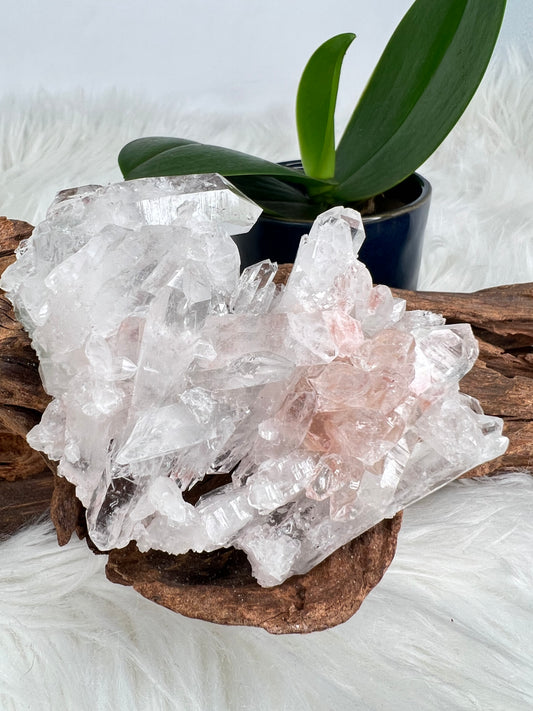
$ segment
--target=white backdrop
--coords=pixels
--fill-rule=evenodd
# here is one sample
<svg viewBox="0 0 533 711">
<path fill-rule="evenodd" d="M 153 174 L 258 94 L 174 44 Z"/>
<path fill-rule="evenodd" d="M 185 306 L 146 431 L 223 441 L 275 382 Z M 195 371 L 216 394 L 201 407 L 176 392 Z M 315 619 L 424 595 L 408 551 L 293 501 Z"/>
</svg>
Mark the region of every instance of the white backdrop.
<svg viewBox="0 0 533 711">
<path fill-rule="evenodd" d="M 314 0 L 194 0 L 85 0 L 78 2 L 62 0 L 1 0 L 2 40 L 0 44 L 0 96 L 12 92 L 19 94 L 41 89 L 51 92 L 82 88 L 91 93 L 112 87 L 141 94 L 153 99 L 166 97 L 187 108 L 204 107 L 250 111 L 273 105 L 292 106 L 299 76 L 310 54 L 325 39 L 340 32 L 353 31 L 357 36 L 345 63 L 338 106 L 346 111 L 353 106 L 390 35 L 413 0 L 333 0 L 329 2 Z M 526 43 L 533 35 L 533 3 L 529 0 L 510 0 L 499 45 Z"/>
</svg>

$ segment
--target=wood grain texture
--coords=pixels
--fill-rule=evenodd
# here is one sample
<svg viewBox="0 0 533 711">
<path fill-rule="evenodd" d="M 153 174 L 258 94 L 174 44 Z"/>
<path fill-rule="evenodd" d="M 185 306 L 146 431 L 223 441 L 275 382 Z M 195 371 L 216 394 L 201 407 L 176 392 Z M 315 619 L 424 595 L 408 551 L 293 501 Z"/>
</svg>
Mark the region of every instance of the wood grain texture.
<svg viewBox="0 0 533 711">
<path fill-rule="evenodd" d="M 533 282 L 485 289 L 471 294 L 461 294 L 430 292 L 394 292 L 407 300 L 408 309 L 430 310 L 443 314 L 449 323 L 469 322 L 478 341 L 480 350 L 478 359 L 474 367 L 461 381 L 461 389 L 479 400 L 486 414 L 504 418 L 504 434 L 509 437 L 510 446 L 503 456 L 473 469 L 465 475 L 469 477 L 521 470 L 533 473 Z"/>
<path fill-rule="evenodd" d="M 38 362 L 27 335 L 16 318 L 11 305 L 0 291 L 0 539 L 15 532 L 22 526 L 49 511 L 54 488 L 53 475 L 45 459 L 41 454 L 31 449 L 25 439 L 27 432 L 40 421 L 41 414 L 50 399 L 43 390 L 38 371 Z M 15 258 L 14 252 L 20 242 L 30 236 L 33 229 L 29 224 L 0 217 L 0 274 Z"/>
<path fill-rule="evenodd" d="M 133 543 L 124 549 L 111 551 L 106 570 L 109 580 L 131 586 L 144 596 L 172 610 L 187 616 L 222 624 L 256 626 L 275 634 L 306 633 L 330 628 L 347 620 L 358 610 L 366 596 L 379 582 L 394 556 L 401 517 L 401 512 L 390 520 L 385 520 L 338 550 L 306 574 L 292 577 L 282 584 L 269 588 L 261 588 L 252 576 L 250 566 L 243 551 L 224 549 L 206 554 L 189 553 L 182 556 L 173 556 L 157 551 L 140 554 Z"/>
</svg>

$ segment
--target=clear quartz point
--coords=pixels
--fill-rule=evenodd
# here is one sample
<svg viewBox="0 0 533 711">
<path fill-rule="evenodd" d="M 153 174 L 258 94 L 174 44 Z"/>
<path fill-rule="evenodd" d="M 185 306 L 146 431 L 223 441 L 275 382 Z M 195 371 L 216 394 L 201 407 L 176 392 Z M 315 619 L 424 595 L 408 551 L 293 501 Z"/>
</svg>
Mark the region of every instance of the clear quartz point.
<svg viewBox="0 0 533 711">
<path fill-rule="evenodd" d="M 484 415 L 477 401 L 459 391 L 459 382 L 477 360 L 477 344 L 468 324 L 446 325 L 442 316 L 422 311 L 406 312 L 404 301 L 393 296 L 388 286 L 373 285 L 369 272 L 357 258 L 365 234 L 361 217 L 355 210 L 335 207 L 319 216 L 302 242 L 285 289 L 273 283 L 278 266 L 266 260 L 239 273 L 238 251 L 230 236 L 250 229 L 261 210 L 219 175 L 191 175 L 76 188 L 61 192 L 0 281 L 38 352 L 43 383 L 53 399 L 27 441 L 59 462 L 58 473 L 73 483 L 85 508 L 91 538 L 103 551 L 135 540 L 142 551 L 153 548 L 175 554 L 232 545 L 245 551 L 260 585 L 277 585 L 291 575 L 304 573 L 349 540 L 473 467 L 502 454 L 508 445 L 499 419 Z M 232 473 L 231 482 L 202 496 L 194 506 L 184 501 L 183 491 L 216 473 Z"/>
<path fill-rule="evenodd" d="M 230 310 L 234 313 L 250 313 L 259 314 L 268 312 L 276 291 L 276 289 L 273 279 L 277 272 L 277 264 L 267 260 L 261 262 L 244 269 L 240 277 L 238 286 L 230 301 Z"/>
</svg>

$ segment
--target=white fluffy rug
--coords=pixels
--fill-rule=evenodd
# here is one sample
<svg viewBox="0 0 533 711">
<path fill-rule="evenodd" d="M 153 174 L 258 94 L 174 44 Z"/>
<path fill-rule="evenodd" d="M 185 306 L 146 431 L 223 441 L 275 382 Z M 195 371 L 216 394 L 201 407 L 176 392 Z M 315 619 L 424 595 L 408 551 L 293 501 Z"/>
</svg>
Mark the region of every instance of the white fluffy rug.
<svg viewBox="0 0 533 711">
<path fill-rule="evenodd" d="M 48 524 L 32 527 L 0 546 L 0 708 L 4 711 L 172 710 L 195 711 L 384 711 L 445 710 L 513 711 L 533 708 L 533 568 L 531 563 L 533 478 L 518 474 L 491 482 L 465 481 L 453 484 L 407 510 L 394 563 L 353 619 L 333 630 L 302 636 L 273 637 L 261 630 L 224 627 L 181 617 L 139 597 L 133 590 L 106 582 L 102 557 L 94 557 L 80 541 L 58 550 Z"/>
<path fill-rule="evenodd" d="M 260 630 L 222 627 L 180 617 L 105 579 L 103 558 L 90 555 L 84 543 L 74 541 L 61 550 L 47 521 L 30 527 L 0 545 L 0 710 L 5 711 L 135 710 L 224 711 L 330 711 L 442 710 L 517 711 L 533 708 L 533 477 L 520 473 L 490 480 L 456 482 L 407 510 L 395 560 L 382 581 L 351 620 L 334 630 L 305 636 L 272 637 Z M 434 198 L 419 288 L 467 291 L 503 283 L 533 281 L 533 57 L 511 54 L 491 71 L 462 121 L 423 170 L 433 183 Z M 57 190 L 68 186 L 120 179 L 115 156 L 124 142 L 140 135 L 169 134 L 224 144 L 279 160 L 298 154 L 290 113 L 276 108 L 266 116 L 204 115 L 171 106 L 148 105 L 141 97 L 110 95 L 91 97 L 80 95 L 7 97 L 0 100 L 0 214 L 36 223 Z"/>
</svg>

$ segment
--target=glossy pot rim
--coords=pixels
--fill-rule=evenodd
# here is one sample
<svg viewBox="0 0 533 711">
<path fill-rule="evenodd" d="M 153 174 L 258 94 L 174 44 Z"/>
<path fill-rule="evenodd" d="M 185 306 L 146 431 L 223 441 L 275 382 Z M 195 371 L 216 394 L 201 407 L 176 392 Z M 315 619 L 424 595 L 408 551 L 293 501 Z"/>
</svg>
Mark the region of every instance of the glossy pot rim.
<svg viewBox="0 0 533 711">
<path fill-rule="evenodd" d="M 413 177 L 419 182 L 421 189 L 420 195 L 414 200 L 400 207 L 372 215 L 364 216 L 363 221 L 364 223 L 368 223 L 399 216 L 408 212 L 410 212 L 420 207 L 424 204 L 430 201 L 431 197 L 432 189 L 430 182 L 423 176 L 416 172 L 409 176 L 405 180 Z"/>
<path fill-rule="evenodd" d="M 432 189 L 430 182 L 421 174 L 414 172 L 398 184 L 398 185 L 414 177 L 419 182 L 421 189 L 420 195 L 412 201 L 396 208 L 370 215 L 363 216 L 363 224 L 373 223 L 400 216 L 413 211 L 421 207 L 431 199 Z M 275 222 L 279 222 L 306 225 L 313 225 L 314 219 L 305 220 L 301 219 L 293 220 L 289 218 L 281 217 L 276 217 L 264 214 L 259 219 Z M 298 161 L 286 161 L 283 165 L 292 165 Z"/>
</svg>

